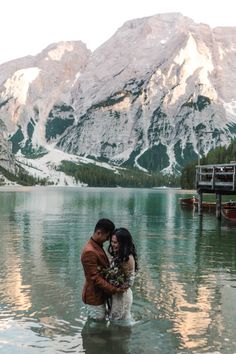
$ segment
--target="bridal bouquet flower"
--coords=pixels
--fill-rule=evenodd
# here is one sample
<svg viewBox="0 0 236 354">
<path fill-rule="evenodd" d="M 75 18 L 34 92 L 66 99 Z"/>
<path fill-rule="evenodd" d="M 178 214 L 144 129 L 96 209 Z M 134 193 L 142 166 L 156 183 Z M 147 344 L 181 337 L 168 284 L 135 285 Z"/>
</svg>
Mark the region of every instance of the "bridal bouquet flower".
<svg viewBox="0 0 236 354">
<path fill-rule="evenodd" d="M 123 288 L 127 288 L 129 286 L 127 277 L 126 276 L 122 270 L 117 265 L 111 264 L 111 266 L 107 268 L 102 269 L 101 271 L 101 275 L 111 284 L 117 287 Z"/>
</svg>

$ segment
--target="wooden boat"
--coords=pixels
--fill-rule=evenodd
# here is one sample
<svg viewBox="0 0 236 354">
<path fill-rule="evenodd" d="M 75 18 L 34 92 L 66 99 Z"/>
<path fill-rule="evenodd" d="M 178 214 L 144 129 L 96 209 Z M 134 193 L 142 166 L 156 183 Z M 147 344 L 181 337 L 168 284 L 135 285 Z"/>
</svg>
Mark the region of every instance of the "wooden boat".
<svg viewBox="0 0 236 354">
<path fill-rule="evenodd" d="M 198 208 L 198 205 L 199 199 L 194 196 L 187 198 L 179 198 L 180 205 L 185 207 L 187 206 L 191 206 L 197 208 Z M 209 211 L 215 211 L 216 209 L 216 202 L 204 201 L 202 201 L 202 210 Z M 236 201 L 228 201 L 230 202 L 226 202 L 222 203 L 222 209 L 226 207 L 235 207 L 236 209 Z"/>
<path fill-rule="evenodd" d="M 224 206 L 221 211 L 222 216 L 227 220 L 231 222 L 235 222 L 236 224 L 236 206 Z"/>
<path fill-rule="evenodd" d="M 203 201 L 202 204 L 202 209 L 205 210 L 209 210 L 207 211 L 214 210 L 215 210 L 216 206 L 216 202 L 209 202 Z M 196 202 L 194 202 L 194 205 L 197 209 L 198 207 L 198 201 Z"/>
<path fill-rule="evenodd" d="M 216 207 L 216 202 L 211 202 L 203 201 L 202 204 L 202 209 L 204 210 L 211 211 L 215 211 Z M 227 207 L 236 207 L 236 201 L 228 201 L 230 202 L 226 202 L 222 203 L 222 208 Z M 194 205 L 197 209 L 198 207 L 198 202 L 194 202 Z"/>
<path fill-rule="evenodd" d="M 198 202 L 198 198 L 197 198 L 194 196 L 187 198 L 179 198 L 179 203 L 180 201 L 181 206 L 194 206 L 194 203 L 197 202 Z"/>
</svg>

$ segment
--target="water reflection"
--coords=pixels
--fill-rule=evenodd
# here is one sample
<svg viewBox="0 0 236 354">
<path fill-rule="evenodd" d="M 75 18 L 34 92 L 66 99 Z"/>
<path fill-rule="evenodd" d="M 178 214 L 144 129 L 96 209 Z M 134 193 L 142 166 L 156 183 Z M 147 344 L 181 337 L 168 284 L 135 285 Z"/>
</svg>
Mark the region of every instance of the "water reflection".
<svg viewBox="0 0 236 354">
<path fill-rule="evenodd" d="M 112 353 L 115 354 L 124 354 L 131 353 L 130 348 L 131 335 L 132 331 L 132 327 L 128 326 L 121 326 L 115 325 L 105 321 L 97 321 L 88 320 L 83 328 L 81 333 L 83 341 L 83 347 L 86 353 L 91 354 L 95 354 L 99 353 L 108 354 Z"/>
<path fill-rule="evenodd" d="M 204 214 L 201 219 L 193 210 L 182 210 L 178 204 L 179 191 L 134 190 L 130 189 L 67 189 L 39 188 L 0 193 L 0 331 L 1 335 L 0 350 L 28 353 L 51 352 L 70 352 L 81 353 L 106 352 L 139 354 L 141 347 L 143 353 L 190 353 L 210 352 L 231 353 L 236 351 L 236 343 L 234 337 L 236 325 L 235 290 L 236 286 L 236 229 L 216 220 L 213 214 Z M 84 279 L 80 259 L 81 249 L 90 235 L 97 220 L 104 216 L 111 218 L 117 226 L 123 226 L 131 229 L 139 254 L 140 268 L 133 291 L 134 295 L 133 313 L 135 320 L 134 326 L 122 328 L 107 323 L 95 328 L 88 323 L 81 299 L 81 292 Z"/>
</svg>

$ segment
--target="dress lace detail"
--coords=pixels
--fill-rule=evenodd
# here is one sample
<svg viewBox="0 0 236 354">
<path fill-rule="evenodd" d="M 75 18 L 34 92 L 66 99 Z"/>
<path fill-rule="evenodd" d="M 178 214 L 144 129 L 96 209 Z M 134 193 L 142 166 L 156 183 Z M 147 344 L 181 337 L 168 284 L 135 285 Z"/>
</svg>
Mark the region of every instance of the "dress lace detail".
<svg viewBox="0 0 236 354">
<path fill-rule="evenodd" d="M 110 316 L 110 320 L 129 320 L 132 318 L 131 313 L 131 309 L 133 301 L 133 295 L 132 291 L 130 287 L 133 285 L 135 277 L 135 273 L 134 268 L 132 271 L 128 273 L 127 278 L 126 277 L 129 286 L 131 286 L 123 293 L 118 293 L 113 295 L 112 298 L 112 303 L 109 318 Z"/>
</svg>

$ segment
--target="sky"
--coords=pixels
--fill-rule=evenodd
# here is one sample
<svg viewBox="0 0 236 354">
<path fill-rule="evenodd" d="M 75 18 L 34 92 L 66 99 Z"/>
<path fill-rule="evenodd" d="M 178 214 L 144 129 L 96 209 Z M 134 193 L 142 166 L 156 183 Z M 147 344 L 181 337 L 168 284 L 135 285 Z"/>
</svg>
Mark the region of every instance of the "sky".
<svg viewBox="0 0 236 354">
<path fill-rule="evenodd" d="M 112 36 L 116 31 L 120 27 L 128 20 L 169 12 L 179 12 L 191 18 L 196 22 L 206 23 L 212 27 L 221 26 L 236 26 L 236 18 L 234 8 L 235 0 L 140 0 L 32 0 L 1 0 L 1 18 L 0 25 L 1 41 L 0 64 L 7 61 L 29 55 L 35 55 L 39 53 L 50 44 L 61 41 L 80 40 L 84 42 L 90 50 L 94 50 Z"/>
</svg>

